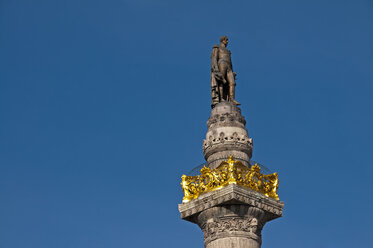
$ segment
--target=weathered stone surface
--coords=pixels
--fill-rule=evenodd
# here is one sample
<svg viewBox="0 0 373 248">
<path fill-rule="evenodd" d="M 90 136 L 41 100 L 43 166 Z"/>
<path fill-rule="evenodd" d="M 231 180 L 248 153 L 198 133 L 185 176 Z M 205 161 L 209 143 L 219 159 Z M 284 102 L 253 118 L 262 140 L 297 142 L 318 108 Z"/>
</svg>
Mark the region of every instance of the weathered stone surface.
<svg viewBox="0 0 373 248">
<path fill-rule="evenodd" d="M 245 126 L 246 121 L 241 114 L 241 111 L 233 102 L 219 102 L 211 111 L 211 115 L 207 123 L 208 129 L 205 140 L 203 142 L 203 151 L 205 158 L 208 163 L 210 168 L 216 168 L 222 161 L 227 159 L 231 154 L 236 159 L 244 161 L 249 161 L 252 155 L 252 149 L 253 145 L 252 140 L 249 136 Z"/>
<path fill-rule="evenodd" d="M 208 248 L 242 247 L 260 247 L 261 243 L 261 230 L 266 222 L 282 216 L 283 203 L 277 200 L 265 196 L 250 189 L 233 184 L 231 184 L 219 190 L 203 194 L 198 198 L 186 203 L 179 204 L 179 210 L 183 219 L 190 221 L 199 225 L 204 233 L 205 246 Z"/>
<path fill-rule="evenodd" d="M 260 248 L 261 242 L 251 238 L 242 237 L 238 236 L 239 237 L 230 237 L 217 239 L 210 242 L 206 245 L 205 244 L 206 248 L 233 248 L 231 247 L 238 248 Z"/>
</svg>

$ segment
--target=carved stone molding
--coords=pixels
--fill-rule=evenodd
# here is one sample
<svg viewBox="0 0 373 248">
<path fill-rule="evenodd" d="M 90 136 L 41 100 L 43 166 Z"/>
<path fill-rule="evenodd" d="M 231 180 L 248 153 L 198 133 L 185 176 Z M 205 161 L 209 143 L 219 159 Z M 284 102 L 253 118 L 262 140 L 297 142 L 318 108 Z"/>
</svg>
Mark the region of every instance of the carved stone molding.
<svg viewBox="0 0 373 248">
<path fill-rule="evenodd" d="M 210 118 L 207 122 L 208 130 L 206 134 L 206 137 L 203 141 L 203 153 L 206 161 L 210 162 L 218 157 L 222 157 L 227 156 L 227 151 L 231 155 L 239 156 L 248 161 L 252 157 L 253 141 L 250 137 L 245 127 L 246 122 L 244 117 L 241 115 L 241 111 L 235 104 L 228 102 L 220 102 L 212 109 Z M 237 152 L 237 155 L 232 153 Z"/>
<path fill-rule="evenodd" d="M 259 222 L 256 218 L 252 217 L 241 218 L 239 217 L 220 217 L 211 222 L 202 223 L 201 228 L 204 234 L 205 245 L 215 240 L 220 238 L 235 237 L 243 237 L 256 240 L 256 241 L 261 242 L 261 231 L 264 225 L 263 223 Z"/>
<path fill-rule="evenodd" d="M 222 144 L 226 143 L 237 144 L 235 143 L 246 144 L 252 147 L 252 138 L 249 138 L 245 133 L 231 132 L 233 133 L 225 132 L 227 133 L 221 132 L 218 134 L 213 134 L 215 135 L 210 134 L 207 140 L 203 140 L 203 148 L 205 149 L 211 146 L 218 144 Z"/>
<path fill-rule="evenodd" d="M 222 134 L 217 138 L 212 138 L 208 141 L 204 140 L 203 143 L 203 150 L 204 156 L 208 161 L 208 157 L 217 152 L 230 150 L 231 151 L 241 151 L 245 153 L 250 157 L 252 156 L 252 152 L 253 146 L 252 139 L 245 136 L 241 138 L 237 138 L 237 136 L 233 134 L 232 136 L 225 136 L 224 133 L 220 133 Z"/>
<path fill-rule="evenodd" d="M 234 112 L 232 113 L 228 113 L 212 115 L 207 122 L 207 125 L 209 128 L 217 125 L 222 126 L 228 125 L 229 126 L 238 126 L 243 127 L 246 123 L 246 121 L 244 117 L 238 112 Z"/>
</svg>

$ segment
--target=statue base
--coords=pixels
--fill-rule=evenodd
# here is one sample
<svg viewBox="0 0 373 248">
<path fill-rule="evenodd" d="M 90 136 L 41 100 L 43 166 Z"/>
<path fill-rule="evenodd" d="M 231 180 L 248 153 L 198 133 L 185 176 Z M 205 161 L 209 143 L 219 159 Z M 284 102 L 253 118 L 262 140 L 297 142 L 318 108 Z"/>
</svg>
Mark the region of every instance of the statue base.
<svg viewBox="0 0 373 248">
<path fill-rule="evenodd" d="M 249 136 L 245 126 L 246 122 L 244 117 L 241 114 L 241 109 L 231 102 L 226 101 L 218 103 L 211 111 L 210 119 L 207 122 L 208 130 L 206 134 L 206 138 L 203 142 L 203 153 L 209 167 L 213 169 L 220 165 L 222 161 L 227 160 L 228 156 L 233 156 L 234 158 L 242 161 L 246 166 L 250 166 L 249 163 L 252 153 L 253 145 L 252 140 Z"/>
</svg>

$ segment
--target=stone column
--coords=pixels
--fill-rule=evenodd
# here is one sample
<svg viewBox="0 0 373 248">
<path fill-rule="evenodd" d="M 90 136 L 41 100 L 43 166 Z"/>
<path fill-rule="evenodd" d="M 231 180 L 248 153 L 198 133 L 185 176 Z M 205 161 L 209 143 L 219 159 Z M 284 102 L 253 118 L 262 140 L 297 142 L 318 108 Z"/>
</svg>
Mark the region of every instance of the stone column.
<svg viewBox="0 0 373 248">
<path fill-rule="evenodd" d="M 259 248 L 261 244 L 261 231 L 265 222 L 265 212 L 259 208 L 242 204 L 230 204 L 213 207 L 200 213 L 197 218 L 198 223 L 204 233 L 205 247 L 210 248 L 233 247 L 251 247 Z"/>
<path fill-rule="evenodd" d="M 261 235 L 262 229 L 266 222 L 282 216 L 283 203 L 277 200 L 265 196 L 250 189 L 233 184 L 218 190 L 206 193 L 197 198 L 187 203 L 179 204 L 179 210 L 183 219 L 198 224 L 204 234 L 204 243 L 206 248 L 228 248 L 232 247 L 239 248 L 259 248 L 262 242 Z"/>
<path fill-rule="evenodd" d="M 230 184 L 222 188 L 201 194 L 197 198 L 178 205 L 181 214 L 181 218 L 199 225 L 204 234 L 204 243 L 206 248 L 259 248 L 262 242 L 261 233 L 262 229 L 266 222 L 282 216 L 283 202 L 266 196 L 251 189 L 234 184 Z M 207 123 L 208 129 L 206 134 L 206 138 L 203 142 L 203 152 L 209 168 L 214 169 L 218 167 L 222 161 L 227 160 L 229 156 L 233 156 L 235 160 L 239 160 L 246 166 L 250 167 L 250 159 L 252 155 L 253 143 L 245 127 L 246 122 L 244 118 L 241 114 L 241 110 L 234 104 L 230 102 L 220 102 L 212 109 L 210 118 Z"/>
</svg>

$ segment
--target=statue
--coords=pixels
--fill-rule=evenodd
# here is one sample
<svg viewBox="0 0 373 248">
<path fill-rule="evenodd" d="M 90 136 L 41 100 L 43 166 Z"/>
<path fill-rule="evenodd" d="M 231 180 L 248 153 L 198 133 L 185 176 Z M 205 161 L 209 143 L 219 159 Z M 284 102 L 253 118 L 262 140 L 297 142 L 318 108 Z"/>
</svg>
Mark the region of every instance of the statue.
<svg viewBox="0 0 373 248">
<path fill-rule="evenodd" d="M 212 108 L 218 103 L 224 101 L 229 101 L 237 105 L 241 105 L 235 99 L 235 79 L 237 73 L 233 72 L 231 60 L 231 52 L 227 49 L 228 41 L 228 37 L 223 35 L 220 39 L 220 45 L 214 45 L 211 56 L 211 92 L 212 102 L 211 104 Z"/>
</svg>

